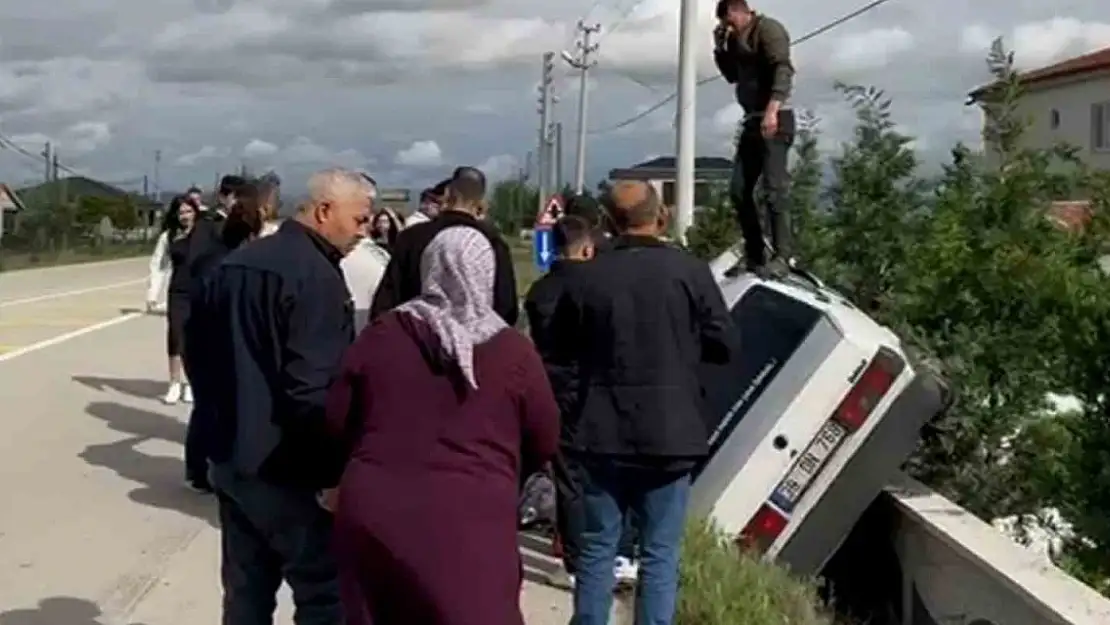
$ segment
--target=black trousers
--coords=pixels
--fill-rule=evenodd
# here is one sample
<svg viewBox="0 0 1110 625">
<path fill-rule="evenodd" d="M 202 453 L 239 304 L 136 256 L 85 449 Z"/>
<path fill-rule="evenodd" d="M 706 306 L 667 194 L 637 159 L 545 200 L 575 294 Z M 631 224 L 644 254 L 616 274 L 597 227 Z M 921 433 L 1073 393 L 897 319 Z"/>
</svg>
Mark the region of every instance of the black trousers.
<svg viewBox="0 0 1110 625">
<path fill-rule="evenodd" d="M 284 487 L 239 474 L 226 465 L 213 466 L 212 476 L 218 499 L 222 541 L 223 625 L 272 625 L 276 606 L 276 595 L 283 580 L 292 588 L 295 608 L 295 625 L 342 625 L 343 619 L 336 565 L 332 550 L 332 516 L 318 505 L 314 492 L 305 489 Z"/>
<path fill-rule="evenodd" d="M 584 513 L 581 506 L 581 485 L 586 476 L 580 463 L 560 453 L 552 463 L 552 478 L 556 488 L 556 530 L 562 543 L 564 566 L 568 573 L 574 574 L 577 568 L 576 562 L 579 551 L 579 547 L 576 539 L 585 528 Z M 637 532 L 633 514 L 627 514 L 618 549 L 618 555 L 631 559 L 636 558 Z"/>
<path fill-rule="evenodd" d="M 746 261 L 749 267 L 763 266 L 767 260 L 764 226 L 769 230 L 771 246 L 777 256 L 789 260 L 793 255 L 793 236 L 790 217 L 788 156 L 796 134 L 796 119 L 793 110 L 779 111 L 779 128 L 775 136 L 766 139 L 761 132 L 761 118 L 753 118 L 745 121 L 738 142 L 730 186 L 730 194 L 744 240 Z M 762 219 L 755 196 L 757 185 L 761 180 L 766 208 L 766 220 Z"/>
</svg>

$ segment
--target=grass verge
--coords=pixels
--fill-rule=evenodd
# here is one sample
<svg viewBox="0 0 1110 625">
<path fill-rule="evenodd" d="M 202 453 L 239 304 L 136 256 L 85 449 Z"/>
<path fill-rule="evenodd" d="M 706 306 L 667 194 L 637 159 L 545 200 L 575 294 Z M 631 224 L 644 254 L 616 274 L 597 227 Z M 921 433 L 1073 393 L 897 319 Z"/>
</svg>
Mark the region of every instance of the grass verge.
<svg viewBox="0 0 1110 625">
<path fill-rule="evenodd" d="M 706 521 L 694 520 L 688 523 L 680 566 L 680 585 L 674 625 L 832 625 L 836 622 L 832 612 L 824 608 L 813 582 L 796 578 L 782 567 L 763 561 L 741 549 Z"/>
<path fill-rule="evenodd" d="M 0 250 L 0 272 L 4 272 L 102 261 L 145 256 L 151 253 L 152 244 L 142 242 L 109 245 L 97 247 L 84 247 L 55 251 L 35 251 L 29 252 Z"/>
</svg>

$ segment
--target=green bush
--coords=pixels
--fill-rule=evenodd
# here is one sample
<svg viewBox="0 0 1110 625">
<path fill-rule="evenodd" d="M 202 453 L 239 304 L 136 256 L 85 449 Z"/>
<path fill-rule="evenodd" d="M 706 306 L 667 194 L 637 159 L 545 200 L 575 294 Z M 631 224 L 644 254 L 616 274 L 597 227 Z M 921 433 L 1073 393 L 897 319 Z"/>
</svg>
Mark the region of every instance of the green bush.
<svg viewBox="0 0 1110 625">
<path fill-rule="evenodd" d="M 835 621 L 833 615 L 823 607 L 813 583 L 795 578 L 783 568 L 763 561 L 742 550 L 707 521 L 696 520 L 688 524 L 680 566 L 678 603 L 674 625 L 832 625 Z"/>
</svg>

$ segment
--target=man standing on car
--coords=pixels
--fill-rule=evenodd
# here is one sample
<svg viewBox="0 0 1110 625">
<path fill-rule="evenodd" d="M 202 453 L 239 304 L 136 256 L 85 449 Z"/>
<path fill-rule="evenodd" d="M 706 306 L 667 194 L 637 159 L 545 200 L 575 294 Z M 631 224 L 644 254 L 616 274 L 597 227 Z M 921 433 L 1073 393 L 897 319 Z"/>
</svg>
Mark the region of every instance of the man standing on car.
<svg viewBox="0 0 1110 625">
<path fill-rule="evenodd" d="M 794 69 L 791 59 L 789 34 L 781 22 L 751 10 L 748 0 L 719 0 L 715 11 L 719 22 L 714 31 L 714 58 L 721 75 L 734 87 L 735 97 L 744 112 L 730 186 L 730 195 L 744 239 L 747 268 L 761 275 L 781 275 L 788 272 L 794 261 L 788 190 L 789 184 L 788 157 L 796 131 L 796 119 L 789 100 L 793 87 Z M 766 193 L 767 221 L 773 257 L 768 259 L 763 227 L 754 197 L 756 185 L 760 178 Z"/>
<path fill-rule="evenodd" d="M 225 258 L 205 283 L 195 314 L 201 314 L 211 342 L 197 367 L 205 388 L 211 391 L 213 415 L 208 429 L 212 484 L 218 497 L 222 541 L 223 625 L 272 625 L 277 592 L 283 580 L 292 587 L 298 625 L 340 625 L 342 621 L 336 567 L 331 550 L 331 515 L 318 504 L 317 493 L 338 483 L 344 455 L 330 443 L 324 428 L 325 398 L 344 352 L 354 339 L 351 301 L 339 261 L 360 242 L 370 219 L 373 189 L 358 172 L 336 169 L 314 174 L 308 184 L 310 199 L 273 234 L 241 247 Z"/>
<path fill-rule="evenodd" d="M 660 239 L 667 225 L 661 200 L 655 190 L 643 181 L 620 181 L 613 185 L 608 202 L 617 233 L 612 249 L 583 264 L 575 291 L 558 314 L 576 316 L 573 349 L 577 357 L 577 395 L 574 409 L 564 416 L 562 451 L 579 464 L 584 529 L 578 537 L 577 574 L 574 597 L 574 625 L 607 625 L 611 608 L 615 561 L 624 518 L 633 512 L 639 532 L 641 560 L 636 610 L 637 623 L 666 624 L 672 622 L 676 599 L 679 552 L 685 521 L 691 471 L 708 453 L 709 430 L 703 417 L 699 370 L 702 362 L 726 363 L 730 357 L 727 336 L 730 319 L 708 264 Z"/>
</svg>

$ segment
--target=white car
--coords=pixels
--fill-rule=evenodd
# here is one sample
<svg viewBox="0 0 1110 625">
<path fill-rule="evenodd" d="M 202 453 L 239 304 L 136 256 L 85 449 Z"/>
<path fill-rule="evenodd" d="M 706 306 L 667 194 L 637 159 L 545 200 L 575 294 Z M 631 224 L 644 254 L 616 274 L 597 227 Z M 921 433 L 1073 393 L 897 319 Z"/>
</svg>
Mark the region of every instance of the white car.
<svg viewBox="0 0 1110 625">
<path fill-rule="evenodd" d="M 714 427 L 708 459 L 695 472 L 690 501 L 690 513 L 712 518 L 721 529 L 802 575 L 819 573 L 862 514 L 914 450 L 923 426 L 943 412 L 951 400 L 947 384 L 940 375 L 907 353 L 899 338 L 814 278 L 798 273 L 780 280 L 763 280 L 751 274 L 725 275 L 738 259 L 730 253 L 712 264 L 737 330 L 738 358 L 728 365 L 706 367 L 703 373 L 709 424 Z"/>
</svg>

